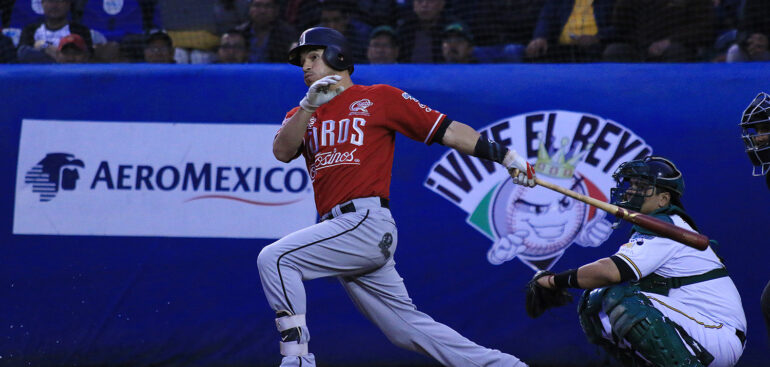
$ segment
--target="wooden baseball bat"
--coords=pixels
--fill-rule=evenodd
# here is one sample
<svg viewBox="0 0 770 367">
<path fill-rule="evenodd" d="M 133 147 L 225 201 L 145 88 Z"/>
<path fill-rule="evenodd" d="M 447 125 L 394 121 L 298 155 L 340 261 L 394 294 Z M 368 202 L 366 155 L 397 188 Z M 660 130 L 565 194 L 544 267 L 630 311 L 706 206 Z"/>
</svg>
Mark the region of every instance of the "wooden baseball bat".
<svg viewBox="0 0 770 367">
<path fill-rule="evenodd" d="M 703 251 L 707 249 L 709 245 L 709 240 L 707 236 L 684 229 L 658 219 L 651 216 L 616 206 L 562 187 L 546 181 L 536 178 L 537 184 L 603 210 L 617 217 L 650 230 L 662 236 L 676 241 L 699 250 Z"/>
</svg>

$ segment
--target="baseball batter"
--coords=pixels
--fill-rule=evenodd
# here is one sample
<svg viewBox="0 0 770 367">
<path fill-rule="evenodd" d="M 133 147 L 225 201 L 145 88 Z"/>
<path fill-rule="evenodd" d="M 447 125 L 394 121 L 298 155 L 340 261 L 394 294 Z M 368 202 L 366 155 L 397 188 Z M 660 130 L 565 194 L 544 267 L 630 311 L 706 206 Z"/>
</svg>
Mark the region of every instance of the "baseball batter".
<svg viewBox="0 0 770 367">
<path fill-rule="evenodd" d="M 313 183 L 316 205 L 322 222 L 288 235 L 263 249 L 258 258 L 260 277 L 267 300 L 276 313 L 276 325 L 281 335 L 280 352 L 284 356 L 280 366 L 315 366 L 315 356 L 307 350 L 310 337 L 305 317 L 307 309 L 303 280 L 333 276 L 337 277 L 359 310 L 382 330 L 391 342 L 403 348 L 425 354 L 448 366 L 526 366 L 514 356 L 480 346 L 416 309 L 395 266 L 394 256 L 398 243 L 398 232 L 390 211 L 388 198 L 396 132 L 426 144 L 439 143 L 467 154 L 502 163 L 518 183 L 534 187 L 534 170 L 520 155 L 497 143 L 484 139 L 472 128 L 449 118 L 399 89 L 385 85 L 354 85 L 350 76 L 354 69 L 346 39 L 333 29 L 319 27 L 306 30 L 289 54 L 290 63 L 301 66 L 309 89 L 299 106 L 289 111 L 274 140 L 273 151 L 277 159 L 288 162 L 302 154 Z"/>
<path fill-rule="evenodd" d="M 630 240 L 621 246 L 616 254 L 581 267 L 558 274 L 535 275 L 539 287 L 554 289 L 575 288 L 594 289 L 584 293 L 579 306 L 580 323 L 590 341 L 603 347 L 627 366 L 707 366 L 711 367 L 734 366 L 743 352 L 745 342 L 746 322 L 740 296 L 723 263 L 710 246 L 703 252 L 658 235 L 635 225 Z M 663 157 L 648 157 L 621 164 L 613 176 L 618 184 L 612 191 L 613 201 L 619 206 L 647 214 L 689 230 L 697 230 L 695 223 L 684 210 L 680 199 L 684 189 L 682 174 L 673 163 Z"/>
</svg>

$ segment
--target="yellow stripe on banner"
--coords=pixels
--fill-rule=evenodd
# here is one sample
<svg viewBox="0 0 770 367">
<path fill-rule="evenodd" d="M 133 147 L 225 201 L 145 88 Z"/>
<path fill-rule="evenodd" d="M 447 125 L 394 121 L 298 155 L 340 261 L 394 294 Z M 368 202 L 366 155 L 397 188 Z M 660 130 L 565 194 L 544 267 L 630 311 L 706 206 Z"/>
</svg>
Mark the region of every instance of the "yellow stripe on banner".
<svg viewBox="0 0 770 367">
<path fill-rule="evenodd" d="M 642 278 L 642 274 L 640 270 L 637 266 L 630 258 L 623 254 L 617 254 L 625 259 L 633 266 L 636 271 L 638 275 L 638 279 L 640 279 Z"/>
<path fill-rule="evenodd" d="M 707 328 L 715 329 L 719 329 L 722 328 L 723 324 L 715 325 L 708 325 L 703 322 L 699 321 L 694 318 L 675 308 L 669 305 L 654 297 L 648 296 L 647 297 L 652 300 L 653 300 L 670 309 L 677 312 L 686 317 L 690 319 L 698 324 L 703 326 Z"/>
</svg>

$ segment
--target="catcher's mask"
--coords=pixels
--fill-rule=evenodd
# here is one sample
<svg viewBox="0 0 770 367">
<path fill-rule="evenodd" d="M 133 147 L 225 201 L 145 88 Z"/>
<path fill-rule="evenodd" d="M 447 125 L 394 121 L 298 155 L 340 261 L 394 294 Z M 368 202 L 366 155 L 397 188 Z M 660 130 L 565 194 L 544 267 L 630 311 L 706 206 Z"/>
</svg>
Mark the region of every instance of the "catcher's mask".
<svg viewBox="0 0 770 367">
<path fill-rule="evenodd" d="M 324 49 L 322 57 L 328 66 L 339 71 L 348 70 L 352 75 L 354 68 L 351 49 L 345 37 L 339 32 L 333 29 L 324 27 L 315 27 L 306 30 L 301 34 L 298 43 L 289 52 L 288 60 L 290 64 L 301 66 L 300 56 L 302 51 L 320 48 Z"/>
<path fill-rule="evenodd" d="M 640 211 L 645 199 L 655 194 L 657 189 L 664 190 L 671 194 L 671 203 L 681 207 L 680 198 L 684 191 L 684 181 L 681 173 L 671 161 L 659 156 L 649 156 L 642 159 L 629 161 L 621 164 L 612 176 L 616 183 L 616 187 L 611 189 L 611 197 L 612 203 L 624 208 L 636 211 Z"/>
<path fill-rule="evenodd" d="M 770 170 L 770 96 L 762 91 L 755 98 L 748 107 L 744 110 L 740 125 L 742 132 L 741 136 L 745 146 L 745 150 L 753 165 L 753 173 L 755 176 L 766 175 Z"/>
</svg>

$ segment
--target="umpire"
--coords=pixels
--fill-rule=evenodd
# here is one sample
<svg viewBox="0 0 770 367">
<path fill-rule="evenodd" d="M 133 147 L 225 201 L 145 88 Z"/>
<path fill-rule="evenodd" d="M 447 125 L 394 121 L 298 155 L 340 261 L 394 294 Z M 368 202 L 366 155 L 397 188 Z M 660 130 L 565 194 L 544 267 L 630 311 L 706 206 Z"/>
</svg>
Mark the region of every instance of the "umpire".
<svg viewBox="0 0 770 367">
<path fill-rule="evenodd" d="M 753 166 L 753 175 L 758 176 L 764 175 L 768 188 L 770 188 L 770 153 L 770 95 L 761 91 L 743 112 L 740 125 L 742 133 L 742 139 L 745 145 L 745 150 Z M 770 335 L 770 282 L 768 282 L 761 296 L 761 306 L 768 332 Z"/>
</svg>

